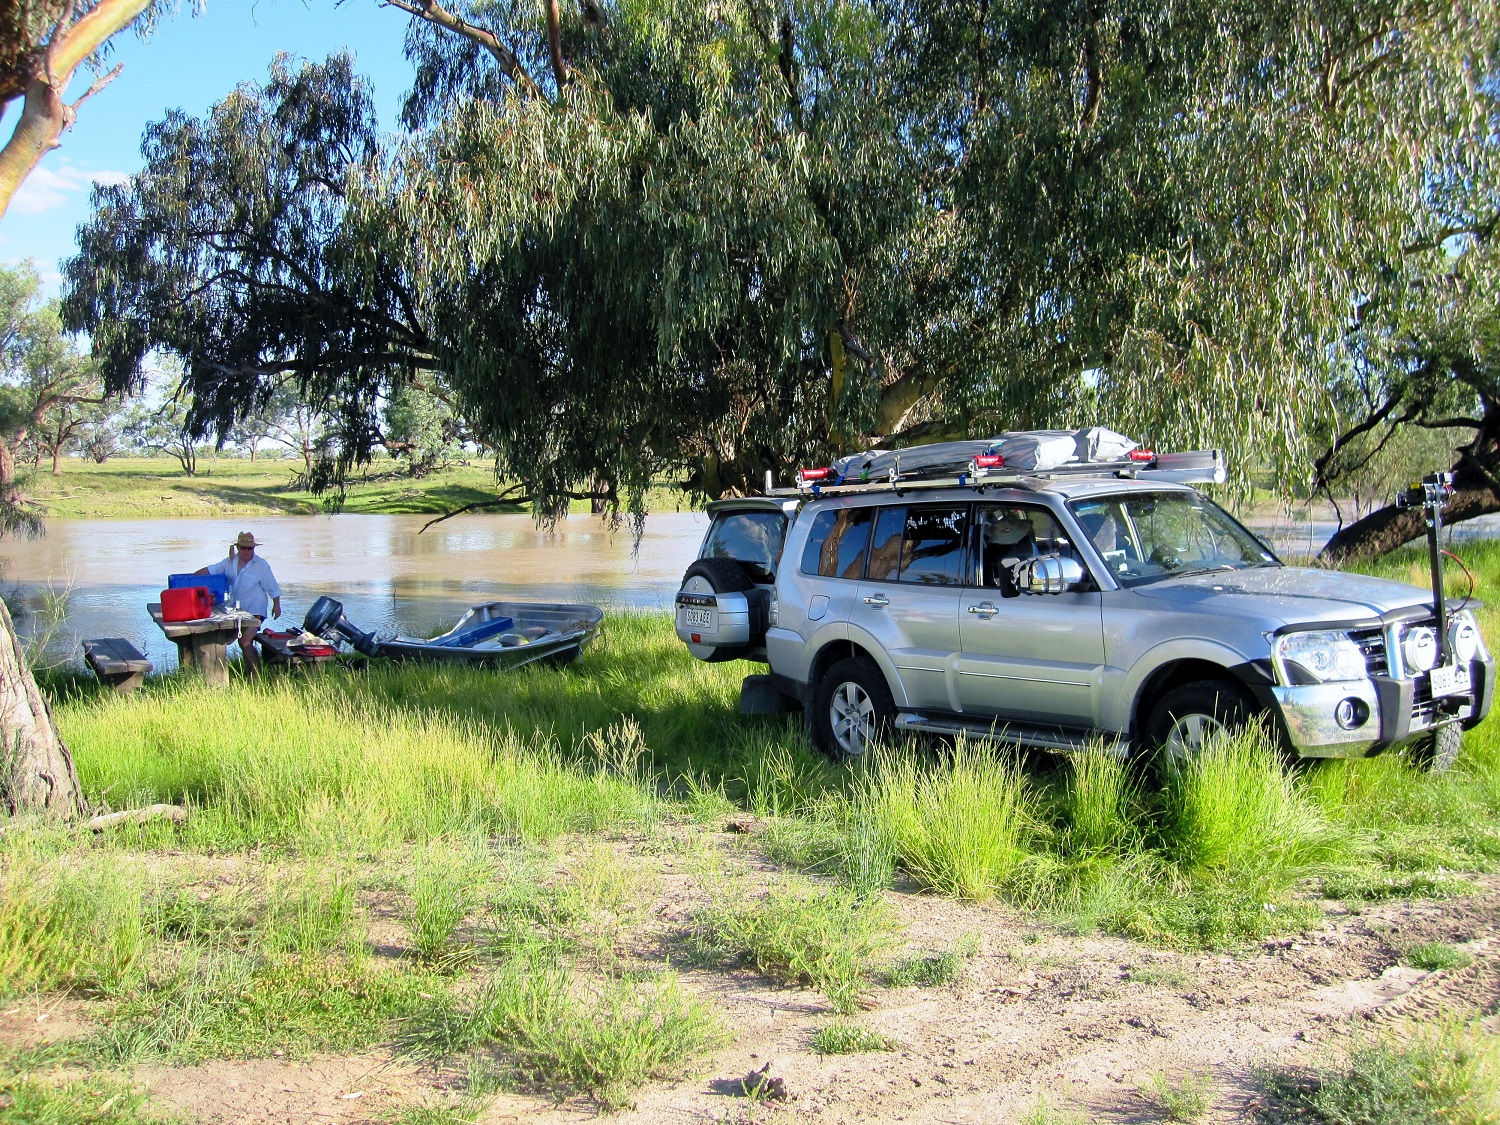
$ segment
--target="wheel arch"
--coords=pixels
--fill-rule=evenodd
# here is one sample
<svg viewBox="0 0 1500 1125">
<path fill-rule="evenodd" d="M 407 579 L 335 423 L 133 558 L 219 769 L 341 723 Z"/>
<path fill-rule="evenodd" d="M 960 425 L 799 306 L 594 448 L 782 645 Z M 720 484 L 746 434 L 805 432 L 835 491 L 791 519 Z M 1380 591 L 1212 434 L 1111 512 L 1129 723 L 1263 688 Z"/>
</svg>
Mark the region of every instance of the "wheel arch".
<svg viewBox="0 0 1500 1125">
<path fill-rule="evenodd" d="M 1131 710 L 1129 736 L 1134 741 L 1138 741 L 1153 708 L 1166 694 L 1183 685 L 1206 680 L 1226 680 L 1244 688 L 1258 707 L 1274 715 L 1279 726 L 1280 717 L 1269 689 L 1274 683 L 1268 661 L 1263 668 L 1256 662 L 1226 662 L 1195 654 L 1166 661 L 1146 675 L 1136 691 Z"/>
<path fill-rule="evenodd" d="M 817 651 L 809 666 L 808 690 L 810 695 L 816 692 L 818 685 L 829 668 L 841 660 L 849 658 L 863 658 L 875 665 L 881 672 L 898 705 L 903 701 L 898 689 L 899 681 L 893 681 L 889 671 L 870 649 L 847 637 L 830 641 Z"/>
</svg>

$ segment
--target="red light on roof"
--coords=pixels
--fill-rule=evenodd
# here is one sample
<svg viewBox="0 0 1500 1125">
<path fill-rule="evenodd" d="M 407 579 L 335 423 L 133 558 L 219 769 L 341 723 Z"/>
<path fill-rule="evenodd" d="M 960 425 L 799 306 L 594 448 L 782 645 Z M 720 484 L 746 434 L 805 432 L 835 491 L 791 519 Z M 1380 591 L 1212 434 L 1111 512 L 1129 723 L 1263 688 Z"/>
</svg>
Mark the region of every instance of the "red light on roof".
<svg viewBox="0 0 1500 1125">
<path fill-rule="evenodd" d="M 799 469 L 798 477 L 800 483 L 828 480 L 833 474 L 833 469 L 825 467 L 823 468 L 809 468 Z"/>
<path fill-rule="evenodd" d="M 1004 459 L 1002 455 L 996 454 L 980 454 L 973 457 L 973 463 L 976 468 L 994 468 L 1003 467 L 1004 463 Z"/>
<path fill-rule="evenodd" d="M 1155 452 L 1151 450 L 1136 449 L 1129 452 L 1128 457 L 1131 461 L 1144 462 L 1155 460 L 1156 456 Z"/>
</svg>

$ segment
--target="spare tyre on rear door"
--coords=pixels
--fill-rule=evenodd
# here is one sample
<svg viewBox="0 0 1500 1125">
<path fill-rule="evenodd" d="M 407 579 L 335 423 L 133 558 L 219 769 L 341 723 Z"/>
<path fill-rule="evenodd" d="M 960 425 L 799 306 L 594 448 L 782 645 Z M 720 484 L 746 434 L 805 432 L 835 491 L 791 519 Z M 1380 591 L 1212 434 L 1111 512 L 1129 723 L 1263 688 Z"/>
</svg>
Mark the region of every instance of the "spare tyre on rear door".
<svg viewBox="0 0 1500 1125">
<path fill-rule="evenodd" d="M 764 659 L 764 646 L 771 592 L 788 518 L 780 502 L 762 497 L 712 503 L 709 508 L 712 522 L 698 558 L 686 571 L 675 604 L 676 633 L 696 658 L 711 662 L 745 658 Z"/>
</svg>

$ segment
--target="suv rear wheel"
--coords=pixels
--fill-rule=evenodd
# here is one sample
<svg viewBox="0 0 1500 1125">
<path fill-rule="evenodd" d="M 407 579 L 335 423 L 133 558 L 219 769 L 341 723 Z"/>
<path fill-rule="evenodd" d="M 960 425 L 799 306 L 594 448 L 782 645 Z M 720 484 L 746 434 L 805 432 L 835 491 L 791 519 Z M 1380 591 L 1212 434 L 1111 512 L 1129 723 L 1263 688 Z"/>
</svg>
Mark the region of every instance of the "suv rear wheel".
<svg viewBox="0 0 1500 1125">
<path fill-rule="evenodd" d="M 1168 692 L 1156 703 L 1145 726 L 1145 747 L 1166 770 L 1175 770 L 1189 763 L 1210 739 L 1246 727 L 1256 719 L 1256 707 L 1245 690 L 1230 681 L 1214 679 L 1184 684 Z"/>
<path fill-rule="evenodd" d="M 835 663 L 819 681 L 814 697 L 813 734 L 819 748 L 835 759 L 860 757 L 889 735 L 896 711 L 892 694 L 879 667 L 865 657 L 850 657 Z"/>
</svg>

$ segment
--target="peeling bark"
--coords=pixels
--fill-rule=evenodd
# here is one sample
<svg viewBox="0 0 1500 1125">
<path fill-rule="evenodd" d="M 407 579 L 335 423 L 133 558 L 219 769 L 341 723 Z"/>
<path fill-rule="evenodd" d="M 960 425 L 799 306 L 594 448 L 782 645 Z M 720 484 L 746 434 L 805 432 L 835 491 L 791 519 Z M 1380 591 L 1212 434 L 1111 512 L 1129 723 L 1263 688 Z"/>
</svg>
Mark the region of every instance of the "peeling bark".
<svg viewBox="0 0 1500 1125">
<path fill-rule="evenodd" d="M 85 811 L 81 788 L 70 752 L 58 734 L 47 703 L 25 661 L 8 609 L 0 602 L 0 740 L 4 741 L 0 759 L 0 801 L 9 815 L 38 814 L 69 819 Z"/>
</svg>

